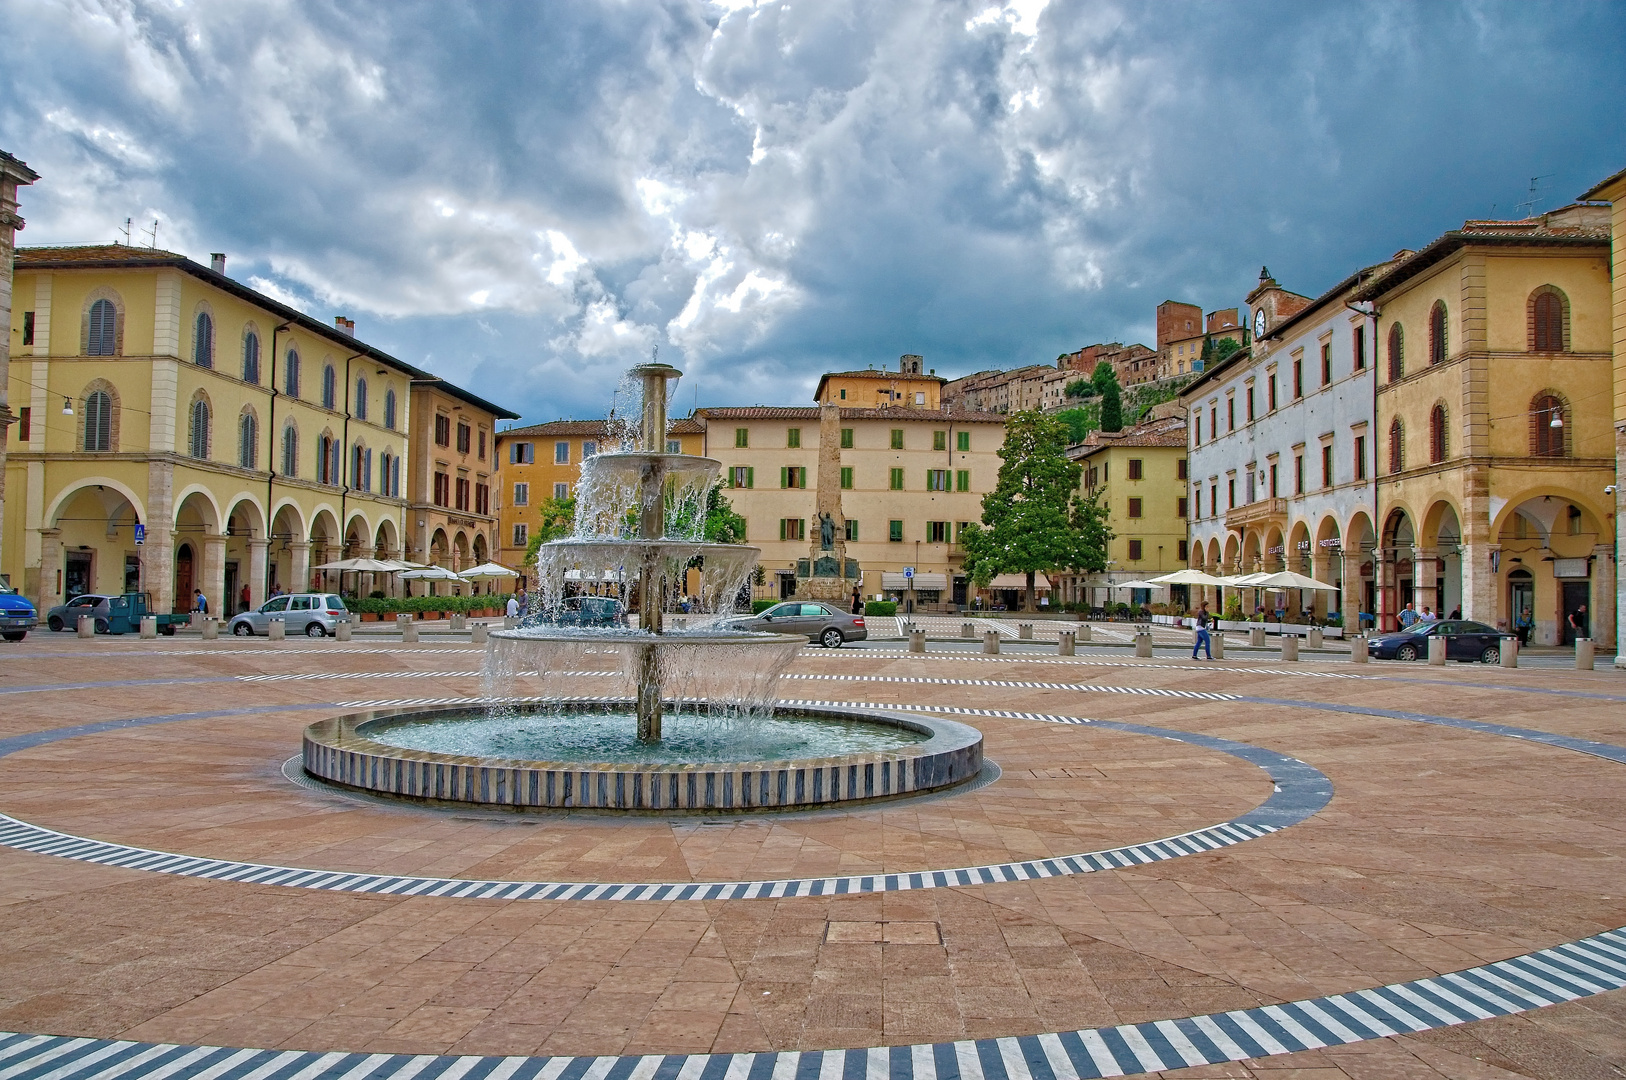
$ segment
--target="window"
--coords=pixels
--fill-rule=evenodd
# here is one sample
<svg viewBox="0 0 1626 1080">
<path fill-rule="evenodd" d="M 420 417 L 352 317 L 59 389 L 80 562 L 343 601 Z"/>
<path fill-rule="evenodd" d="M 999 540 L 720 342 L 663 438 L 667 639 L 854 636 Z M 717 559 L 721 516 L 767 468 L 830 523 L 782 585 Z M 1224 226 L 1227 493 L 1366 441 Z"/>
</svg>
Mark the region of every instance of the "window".
<svg viewBox="0 0 1626 1080">
<path fill-rule="evenodd" d="M 359 443 L 352 445 L 350 466 L 351 488 L 358 490 L 368 490 L 370 486 L 367 464 L 368 453 Z"/>
<path fill-rule="evenodd" d="M 840 447 L 843 449 L 849 449 L 854 447 L 854 429 L 850 428 L 842 428 L 840 432 Z"/>
<path fill-rule="evenodd" d="M 1176 516 L 1182 519 L 1188 518 L 1189 502 L 1187 497 L 1176 497 Z"/>
<path fill-rule="evenodd" d="M 451 439 L 451 429 L 450 418 L 445 414 L 436 414 L 433 421 L 434 429 L 434 442 L 441 446 L 449 446 Z"/>
<path fill-rule="evenodd" d="M 474 492 L 475 500 L 474 510 L 477 515 L 490 515 L 490 490 L 489 485 L 482 483 L 476 483 Z"/>
<path fill-rule="evenodd" d="M 1217 412 L 1216 408 L 1211 406 L 1209 416 L 1210 439 L 1218 438 Z"/>
<path fill-rule="evenodd" d="M 901 429 L 891 429 L 890 436 L 890 447 L 896 450 L 900 450 L 904 449 L 904 431 Z"/>
<path fill-rule="evenodd" d="M 1328 489 L 1333 485 L 1333 448 L 1330 443 L 1322 446 L 1322 467 L 1321 486 Z"/>
<path fill-rule="evenodd" d="M 1582 534 L 1583 516 L 1581 510 L 1573 504 L 1567 507 L 1567 534 L 1573 536 L 1578 536 Z"/>
<path fill-rule="evenodd" d="M 1436 404 L 1430 412 L 1430 459 L 1432 464 L 1439 464 L 1445 460 L 1447 452 L 1446 412 L 1443 404 Z"/>
<path fill-rule="evenodd" d="M 199 312 L 196 317 L 194 331 L 194 352 L 193 361 L 196 366 L 207 368 L 213 368 L 214 330 L 212 317 L 206 312 Z"/>
<path fill-rule="evenodd" d="M 199 399 L 193 402 L 190 413 L 189 453 L 193 458 L 204 459 L 209 458 L 210 440 L 210 410 L 207 400 Z"/>
<path fill-rule="evenodd" d="M 851 490 L 853 487 L 853 467 L 840 467 L 840 487 L 844 490 Z"/>
<path fill-rule="evenodd" d="M 528 546 L 528 525 L 521 523 L 517 523 L 512 526 L 512 541 L 511 546 L 517 548 L 524 548 Z"/>
<path fill-rule="evenodd" d="M 333 365 L 326 365 L 323 370 L 322 383 L 322 394 L 321 403 L 323 408 L 331 410 L 336 409 L 337 393 L 337 376 Z"/>
<path fill-rule="evenodd" d="M 781 488 L 806 488 L 807 472 L 806 467 L 781 467 Z"/>
<path fill-rule="evenodd" d="M 1531 452 L 1534 457 L 1566 457 L 1565 433 L 1568 429 L 1564 406 L 1559 398 L 1550 393 L 1538 396 L 1532 403 L 1530 413 Z"/>
<path fill-rule="evenodd" d="M 847 396 L 847 390 L 843 388 L 839 390 L 839 397 L 841 400 L 845 400 Z"/>
<path fill-rule="evenodd" d="M 1128 464 L 1128 479 L 1132 481 L 1137 481 L 1143 479 L 1143 463 L 1142 459 L 1129 459 Z"/>
<path fill-rule="evenodd" d="M 1255 396 L 1254 387 L 1250 385 L 1246 391 L 1246 411 L 1247 421 L 1252 422 L 1255 418 Z"/>
<path fill-rule="evenodd" d="M 1177 542 L 1177 559 L 1181 562 L 1186 562 L 1189 557 L 1189 548 L 1188 541 L 1182 539 Z"/>
<path fill-rule="evenodd" d="M 385 394 L 384 405 L 384 426 L 391 430 L 395 430 L 397 426 L 396 395 L 394 389 L 388 389 Z"/>
<path fill-rule="evenodd" d="M 858 542 L 859 538 L 859 524 L 857 520 L 849 518 L 844 521 L 844 537 L 846 542 L 853 543 Z"/>
<path fill-rule="evenodd" d="M 754 468 L 747 466 L 736 466 L 731 469 L 730 480 L 730 486 L 737 488 L 754 488 Z"/>
<path fill-rule="evenodd" d="M 1395 323 L 1391 328 L 1388 338 L 1388 381 L 1393 382 L 1398 381 L 1403 377 L 1404 371 L 1403 344 L 1403 330 L 1401 324 Z"/>
<path fill-rule="evenodd" d="M 513 486 L 512 501 L 512 505 L 516 507 L 524 506 L 528 506 L 529 500 L 529 483 L 515 483 Z"/>
<path fill-rule="evenodd" d="M 890 483 L 889 485 L 891 490 L 904 490 L 904 470 L 901 468 L 892 468 L 890 471 Z"/>
<path fill-rule="evenodd" d="M 443 507 L 450 506 L 451 496 L 451 489 L 450 476 L 443 472 L 436 472 L 433 477 L 432 503 Z"/>
<path fill-rule="evenodd" d="M 735 428 L 735 448 L 742 448 L 748 447 L 749 443 L 748 438 L 749 428 Z"/>
<path fill-rule="evenodd" d="M 29 346 L 34 345 L 35 329 L 35 312 L 26 310 L 23 314 L 23 338 L 22 345 Z"/>
<path fill-rule="evenodd" d="M 970 470 L 956 470 L 956 491 L 961 492 L 967 492 L 971 491 Z"/>
<path fill-rule="evenodd" d="M 18 430 L 18 442 L 25 443 L 31 440 L 31 407 L 23 407 L 19 409 Z"/>
<path fill-rule="evenodd" d="M 107 391 L 98 390 L 88 394 L 85 400 L 84 451 L 89 452 L 111 452 L 112 410 L 112 397 Z"/>
<path fill-rule="evenodd" d="M 1132 539 L 1128 541 L 1128 559 L 1131 561 L 1140 561 L 1143 556 L 1143 542 L 1138 539 Z"/>
<path fill-rule="evenodd" d="M 1364 370 L 1366 365 L 1365 348 L 1365 328 L 1364 324 L 1354 326 L 1352 336 L 1353 370 Z"/>
<path fill-rule="evenodd" d="M 281 474 L 288 477 L 295 477 L 299 474 L 297 468 L 298 454 L 298 436 L 297 429 L 294 425 L 290 424 L 284 427 L 282 439 L 282 453 Z"/>
<path fill-rule="evenodd" d="M 510 464 L 529 464 L 534 463 L 534 444 L 526 442 L 510 443 Z"/>
<path fill-rule="evenodd" d="M 116 356 L 117 311 L 113 303 L 106 299 L 99 299 L 91 305 L 88 318 L 88 330 L 86 354 L 93 356 Z"/>
<path fill-rule="evenodd" d="M 1176 478 L 1180 480 L 1184 480 L 1188 479 L 1188 460 L 1183 458 L 1176 461 Z"/>
<path fill-rule="evenodd" d="M 459 454 L 466 455 L 470 452 L 472 431 L 471 426 L 460 422 L 457 426 L 456 450 Z"/>
<path fill-rule="evenodd" d="M 1531 296 L 1529 303 L 1529 347 L 1531 351 L 1544 352 L 1566 352 L 1566 316 L 1567 302 L 1564 294 L 1551 285 L 1546 285 L 1537 289 Z"/>
<path fill-rule="evenodd" d="M 1202 428 L 1202 416 L 1200 411 L 1194 413 L 1193 440 L 1193 445 L 1200 445 L 1202 440 L 1201 434 Z"/>
<path fill-rule="evenodd" d="M 926 543 L 948 543 L 950 538 L 950 522 L 944 521 L 928 521 L 926 531 Z"/>
<path fill-rule="evenodd" d="M 1227 508 L 1232 510 L 1236 505 L 1236 482 L 1233 476 L 1228 479 L 1228 497 Z"/>
<path fill-rule="evenodd" d="M 1228 397 L 1226 402 L 1227 406 L 1227 415 L 1228 423 L 1227 428 L 1228 432 L 1234 431 L 1235 425 L 1235 401 L 1234 397 Z"/>
<path fill-rule="evenodd" d="M 1431 365 L 1444 362 L 1447 357 L 1446 308 L 1443 301 L 1437 301 L 1431 310 L 1429 322 L 1429 361 Z"/>
<path fill-rule="evenodd" d="M 1210 495 L 1210 514 L 1217 516 L 1219 513 L 1218 500 L 1217 495 L 1218 489 L 1217 484 L 1211 484 L 1209 491 Z"/>
<path fill-rule="evenodd" d="M 780 540 L 785 541 L 800 541 L 805 539 L 805 519 L 780 519 Z"/>
<path fill-rule="evenodd" d="M 787 448 L 801 448 L 801 428 L 788 428 L 786 444 Z"/>
<path fill-rule="evenodd" d="M 1321 345 L 1321 386 L 1326 387 L 1332 382 L 1331 342 L 1329 341 Z"/>
<path fill-rule="evenodd" d="M 1275 374 L 1273 373 L 1269 375 L 1267 385 L 1267 411 L 1275 411 L 1277 408 L 1277 382 Z"/>
<path fill-rule="evenodd" d="M 486 460 L 487 440 L 488 433 L 483 429 L 478 432 L 477 445 L 477 458 L 482 461 Z M 672 445 L 668 443 L 668 452 L 673 453 L 680 452 L 672 449 Z"/>
<path fill-rule="evenodd" d="M 903 542 L 903 528 L 904 524 L 902 520 L 893 519 L 889 521 L 889 542 Z"/>
<path fill-rule="evenodd" d="M 553 499 L 562 501 L 569 497 L 569 485 L 565 482 L 555 482 L 553 486 Z"/>
<path fill-rule="evenodd" d="M 1139 518 L 1143 516 L 1143 500 L 1138 497 L 1133 497 L 1128 499 L 1128 517 L 1133 518 Z"/>
<path fill-rule="evenodd" d="M 298 352 L 292 348 L 285 353 L 284 392 L 287 396 L 296 398 L 300 396 L 301 388 L 301 358 Z"/>
<path fill-rule="evenodd" d="M 969 452 L 971 449 L 971 441 L 970 432 L 957 432 L 957 449 L 961 452 Z"/>
<path fill-rule="evenodd" d="M 359 420 L 366 420 L 368 415 L 368 386 L 365 378 L 357 378 L 352 411 L 354 416 Z"/>
<path fill-rule="evenodd" d="M 1202 515 L 1202 489 L 1198 487 L 1194 489 L 1195 509 L 1196 517 L 1200 519 Z"/>
<path fill-rule="evenodd" d="M 947 447 L 947 432 L 942 430 L 933 430 L 933 451 L 945 451 Z"/>
<path fill-rule="evenodd" d="M 1391 425 L 1389 433 L 1389 473 L 1394 474 L 1402 472 L 1404 468 L 1404 460 L 1403 427 L 1400 420 L 1396 418 Z"/>
<path fill-rule="evenodd" d="M 555 464 L 568 464 L 570 460 L 570 445 L 568 441 L 557 441 L 554 446 L 554 460 Z"/>
<path fill-rule="evenodd" d="M 340 482 L 337 441 L 325 433 L 318 442 L 317 481 L 323 484 L 336 485 Z"/>
<path fill-rule="evenodd" d="M 253 413 L 244 413 L 240 418 L 239 443 L 239 466 L 248 469 L 254 469 L 257 465 L 257 422 Z"/>
<path fill-rule="evenodd" d="M 242 376 L 243 381 L 258 385 L 260 376 L 259 372 L 260 362 L 260 343 L 257 334 L 251 331 L 245 334 L 243 339 Z"/>
<path fill-rule="evenodd" d="M 1367 477 L 1366 456 L 1366 437 L 1363 435 L 1354 437 L 1354 464 L 1356 480 L 1363 480 Z"/>
<path fill-rule="evenodd" d="M 669 454 L 683 454 L 681 440 L 668 439 L 666 442 L 666 452 Z M 481 437 L 483 445 L 484 434 L 482 431 Z"/>
<path fill-rule="evenodd" d="M 1303 396 L 1302 357 L 1295 357 L 1293 361 L 1293 396 L 1295 400 Z"/>
<path fill-rule="evenodd" d="M 928 471 L 927 478 L 927 491 L 950 491 L 950 471 L 945 469 L 933 469 Z"/>
<path fill-rule="evenodd" d="M 914 396 L 914 402 L 916 406 L 924 406 L 925 402 L 925 396 L 924 392 L 916 392 Z"/>
<path fill-rule="evenodd" d="M 454 505 L 457 510 L 466 511 L 470 510 L 470 481 L 465 477 L 456 477 L 455 486 L 455 498 Z"/>
</svg>

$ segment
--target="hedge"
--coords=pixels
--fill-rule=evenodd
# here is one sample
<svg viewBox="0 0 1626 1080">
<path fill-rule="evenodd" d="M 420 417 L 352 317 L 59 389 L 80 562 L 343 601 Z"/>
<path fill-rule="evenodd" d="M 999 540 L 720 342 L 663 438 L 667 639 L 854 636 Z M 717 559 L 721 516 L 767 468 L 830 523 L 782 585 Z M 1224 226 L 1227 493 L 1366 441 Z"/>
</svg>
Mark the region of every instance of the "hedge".
<svg viewBox="0 0 1626 1080">
<path fill-rule="evenodd" d="M 418 596 L 398 598 L 361 598 L 346 600 L 346 606 L 352 613 L 388 615 L 405 612 L 415 613 L 430 612 L 465 613 L 484 610 L 504 610 L 510 594 L 483 594 L 476 596 Z"/>
<path fill-rule="evenodd" d="M 897 601 L 865 601 L 865 616 L 895 616 L 897 612 Z"/>
</svg>

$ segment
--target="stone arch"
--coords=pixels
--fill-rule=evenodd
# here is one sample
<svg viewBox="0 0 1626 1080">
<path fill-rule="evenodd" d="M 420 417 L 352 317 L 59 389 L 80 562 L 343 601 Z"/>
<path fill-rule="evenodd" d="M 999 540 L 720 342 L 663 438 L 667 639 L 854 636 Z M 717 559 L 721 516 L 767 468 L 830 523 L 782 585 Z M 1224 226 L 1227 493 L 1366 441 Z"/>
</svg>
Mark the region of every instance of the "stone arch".
<svg viewBox="0 0 1626 1080">
<path fill-rule="evenodd" d="M 452 569 L 460 571 L 474 565 L 468 561 L 470 548 L 467 534 L 461 528 L 455 534 L 452 540 L 452 548 L 453 564 Z"/>
<path fill-rule="evenodd" d="M 472 555 L 473 565 L 482 565 L 489 560 L 490 549 L 484 533 L 476 533 L 472 545 Z"/>
<path fill-rule="evenodd" d="M 215 495 L 209 488 L 201 484 L 192 484 L 177 492 L 174 501 L 174 526 L 178 532 L 183 528 L 183 516 L 190 512 L 195 514 L 207 534 L 221 535 L 225 519 Z"/>
<path fill-rule="evenodd" d="M 1435 547 L 1440 545 L 1442 528 L 1446 529 L 1446 543 L 1460 544 L 1462 539 L 1461 516 L 1458 508 L 1450 497 L 1441 495 L 1435 498 L 1419 518 L 1418 541 L 1421 546 Z"/>
<path fill-rule="evenodd" d="M 1221 562 L 1221 546 L 1217 537 L 1209 539 L 1207 557 L 1205 565 L 1209 572 L 1223 571 L 1224 567 Z"/>
<path fill-rule="evenodd" d="M 115 385 L 105 379 L 97 378 L 87 383 L 81 392 L 76 413 L 76 435 L 75 448 L 83 452 L 117 452 L 120 448 L 122 406 L 120 395 Z M 108 411 L 104 425 L 100 423 L 91 424 L 93 408 L 92 395 L 99 393 L 107 395 Z M 87 435 L 92 435 L 95 448 L 87 441 Z M 105 443 L 101 440 L 105 434 Z"/>
<path fill-rule="evenodd" d="M 213 309 L 207 300 L 199 300 L 194 307 L 190 324 L 191 346 L 189 353 L 192 363 L 199 367 L 213 369 L 215 365 L 215 349 L 218 329 Z"/>
<path fill-rule="evenodd" d="M 89 489 L 107 489 L 119 495 L 131 508 L 137 522 L 149 523 L 143 502 L 134 490 L 123 483 L 110 477 L 90 476 L 81 479 L 62 489 L 49 504 L 43 519 L 47 529 L 59 528 L 59 519 L 64 507 L 78 495 Z"/>
<path fill-rule="evenodd" d="M 1263 558 L 1263 538 L 1258 531 L 1249 529 L 1243 536 L 1241 547 L 1242 564 L 1241 568 L 1243 573 L 1250 573 L 1255 572 L 1262 566 Z"/>
<path fill-rule="evenodd" d="M 1227 570 L 1236 570 L 1240 568 L 1241 552 L 1241 538 L 1238 534 L 1232 533 L 1227 536 L 1224 549 L 1223 567 Z"/>
<path fill-rule="evenodd" d="M 1289 553 L 1282 528 L 1273 524 L 1265 530 L 1260 553 L 1263 569 L 1272 572 L 1286 568 L 1286 561 Z"/>
<path fill-rule="evenodd" d="M 450 542 L 444 529 L 436 528 L 430 539 L 429 549 L 425 554 L 429 557 L 427 561 L 436 566 L 444 566 L 449 562 L 450 552 Z"/>
<path fill-rule="evenodd" d="M 225 502 L 228 508 L 225 515 L 227 536 L 262 539 L 266 538 L 266 522 L 263 505 L 258 497 L 246 491 L 240 491 Z"/>
<path fill-rule="evenodd" d="M 289 497 L 284 497 L 278 501 L 272 516 L 272 528 L 267 538 L 294 543 L 304 542 L 309 534 L 309 524 L 299 504 Z"/>
<path fill-rule="evenodd" d="M 357 557 L 367 555 L 369 543 L 374 533 L 372 526 L 364 513 L 359 510 L 351 510 L 344 532 L 344 557 Z"/>
<path fill-rule="evenodd" d="M 1571 315 L 1569 298 L 1562 290 L 1552 284 L 1543 284 L 1532 291 L 1527 299 L 1527 350 L 1533 352 L 1571 352 Z"/>
<path fill-rule="evenodd" d="M 383 558 L 388 557 L 399 548 L 398 533 L 395 522 L 392 517 L 384 517 L 380 521 L 374 533 L 374 542 L 373 549 L 376 557 Z"/>
<path fill-rule="evenodd" d="M 1294 520 L 1288 532 L 1284 553 L 1287 569 L 1313 576 L 1314 559 L 1316 552 L 1315 543 L 1311 536 L 1308 524 L 1302 520 Z"/>
<path fill-rule="evenodd" d="M 87 293 L 83 301 L 79 355 L 122 356 L 124 351 L 125 304 L 120 292 L 108 286 L 98 286 Z M 111 304 L 114 312 L 111 340 L 107 337 L 105 324 L 98 320 L 96 345 L 110 350 L 92 353 L 92 313 L 99 301 L 105 301 Z"/>
</svg>

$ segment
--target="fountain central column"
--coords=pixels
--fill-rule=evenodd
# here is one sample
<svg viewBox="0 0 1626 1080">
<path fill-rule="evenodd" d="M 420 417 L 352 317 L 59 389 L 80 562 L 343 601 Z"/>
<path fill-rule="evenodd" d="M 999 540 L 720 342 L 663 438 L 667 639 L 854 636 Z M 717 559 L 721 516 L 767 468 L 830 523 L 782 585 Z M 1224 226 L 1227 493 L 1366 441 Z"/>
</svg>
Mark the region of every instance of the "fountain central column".
<svg viewBox="0 0 1626 1080">
<path fill-rule="evenodd" d="M 635 369 L 643 384 L 639 449 L 650 456 L 640 476 L 638 539 L 653 541 L 661 538 L 665 530 L 665 471 L 662 466 L 666 449 L 668 381 L 681 373 L 667 364 L 647 364 Z M 662 734 L 661 676 L 658 643 L 650 642 L 641 646 L 637 660 L 637 738 L 644 743 L 660 742 Z M 660 548 L 651 545 L 640 569 L 640 628 L 656 636 L 664 633 L 663 608 L 665 585 Z"/>
</svg>

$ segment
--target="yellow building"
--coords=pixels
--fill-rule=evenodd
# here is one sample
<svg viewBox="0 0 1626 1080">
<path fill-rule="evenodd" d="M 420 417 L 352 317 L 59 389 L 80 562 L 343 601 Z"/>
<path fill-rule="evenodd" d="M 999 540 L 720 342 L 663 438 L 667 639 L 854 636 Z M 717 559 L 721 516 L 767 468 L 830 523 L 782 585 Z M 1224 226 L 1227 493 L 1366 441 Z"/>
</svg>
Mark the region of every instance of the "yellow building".
<svg viewBox="0 0 1626 1080">
<path fill-rule="evenodd" d="M 1567 617 L 1586 607 L 1584 619 L 1600 642 L 1613 644 L 1616 594 L 1614 508 L 1605 489 L 1615 481 L 1616 447 L 1611 427 L 1612 350 L 1609 211 L 1603 207 L 1575 205 L 1520 222 L 1470 221 L 1377 275 L 1355 295 L 1374 306 L 1379 357 L 1375 423 L 1380 537 L 1374 557 L 1380 627 L 1389 627 L 1405 602 L 1512 628 L 1528 610 L 1537 644 L 1568 642 Z"/>
<path fill-rule="evenodd" d="M 269 589 L 336 588 L 339 579 L 311 568 L 344 555 L 402 555 L 410 380 L 431 376 L 353 338 L 348 319 L 328 326 L 226 277 L 223 254 L 209 268 L 167 251 L 116 246 L 22 248 L 16 261 L 9 398 L 18 419 L 10 431 L 3 571 L 44 609 L 78 593 L 146 590 L 158 611 L 191 609 L 193 589 L 202 588 L 214 613 L 261 602 Z"/>
<path fill-rule="evenodd" d="M 1060 583 L 1062 602 L 1156 600 L 1158 596 L 1133 596 L 1120 590 L 1088 597 L 1082 592 L 1108 582 L 1144 579 L 1185 568 L 1188 558 L 1187 424 L 1183 409 L 1173 403 L 1158 408 L 1164 414 L 1118 433 L 1092 432 L 1083 443 L 1069 449 L 1069 457 L 1081 465 L 1080 492 L 1086 496 L 1102 491 L 1114 537 L 1108 545 L 1108 573 L 1089 577 L 1068 575 Z"/>
<path fill-rule="evenodd" d="M 39 180 L 38 175 L 24 163 L 4 151 L 0 151 L 0 523 L 5 521 L 6 489 L 6 458 L 10 440 L 9 427 L 17 418 L 8 405 L 9 369 L 12 340 L 11 323 L 14 241 L 15 233 L 25 226 L 19 213 L 18 188 Z M 0 580 L 4 580 L 5 570 L 4 551 L 5 529 L 0 525 Z"/>
<path fill-rule="evenodd" d="M 518 418 L 515 414 L 440 379 L 431 377 L 412 380 L 408 497 L 407 560 L 460 570 L 490 561 L 500 545 L 494 489 L 497 475 L 496 420 Z"/>
<path fill-rule="evenodd" d="M 907 354 L 901 357 L 898 371 L 868 370 L 828 373 L 822 376 L 815 393 L 815 400 L 820 403 L 850 408 L 920 408 L 935 411 L 941 407 L 942 387 L 947 380 L 930 373 L 922 373 L 923 358 L 919 355 Z"/>
</svg>

